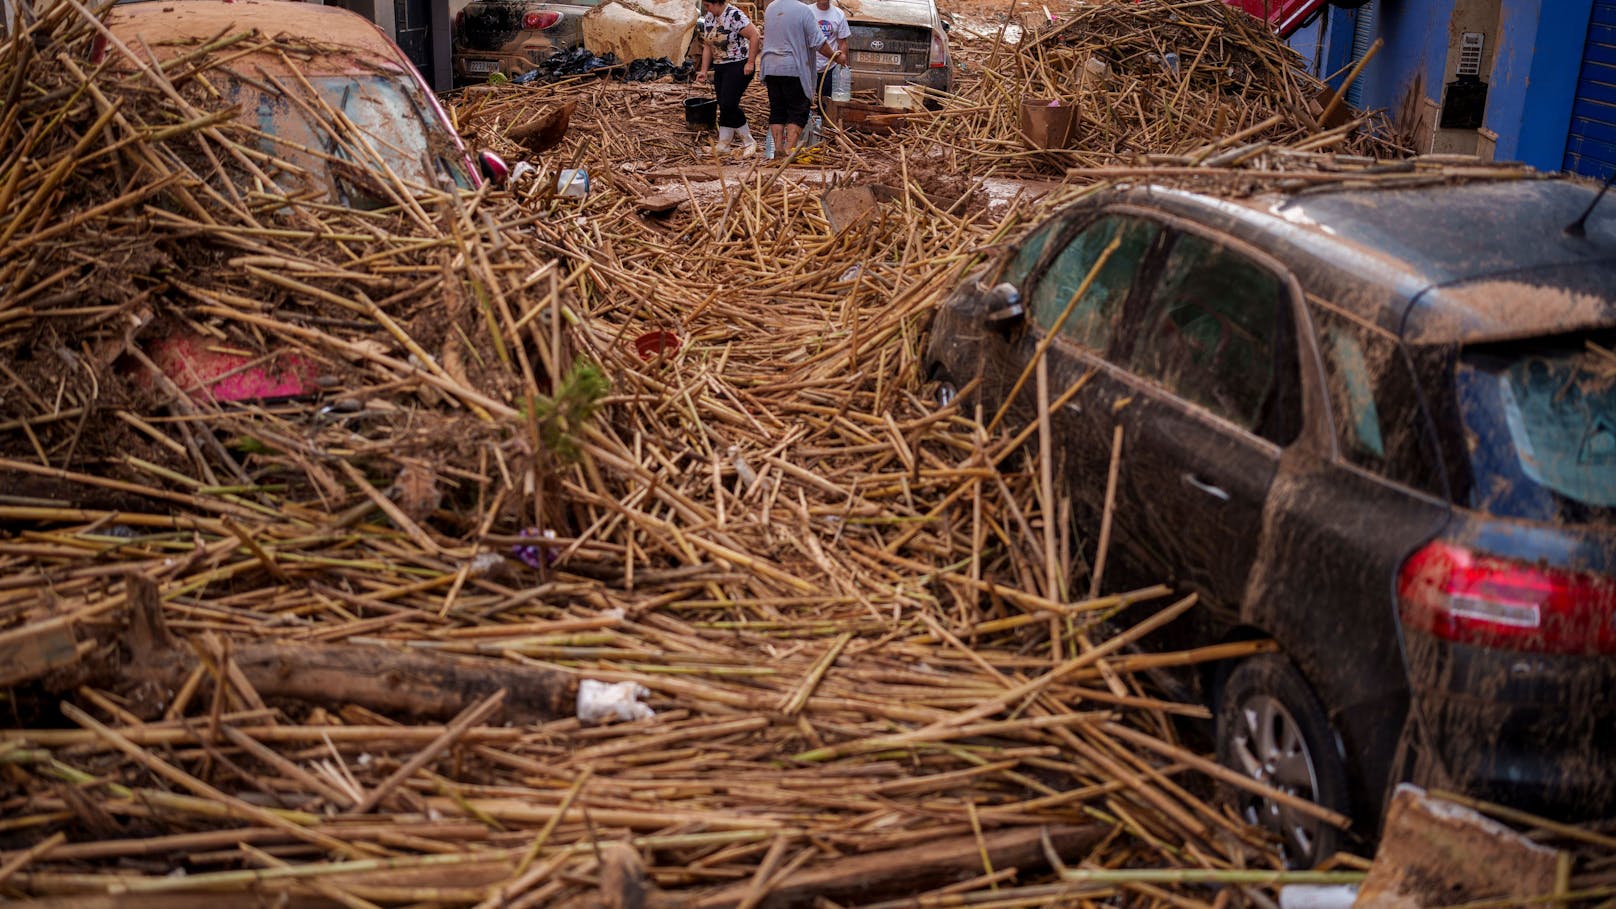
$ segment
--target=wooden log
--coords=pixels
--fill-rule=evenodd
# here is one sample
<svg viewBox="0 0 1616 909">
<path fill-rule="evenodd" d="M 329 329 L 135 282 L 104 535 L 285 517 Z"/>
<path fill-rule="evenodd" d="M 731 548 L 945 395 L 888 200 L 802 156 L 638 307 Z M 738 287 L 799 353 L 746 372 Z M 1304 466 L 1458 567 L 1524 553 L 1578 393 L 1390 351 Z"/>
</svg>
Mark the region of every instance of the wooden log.
<svg viewBox="0 0 1616 909">
<path fill-rule="evenodd" d="M 288 698 L 326 705 L 357 704 L 378 712 L 442 720 L 452 718 L 502 689 L 507 692 L 502 717 L 508 721 L 526 723 L 570 717 L 576 712 L 577 679 L 564 671 L 474 657 L 452 656 L 434 652 L 397 651 L 377 646 L 282 643 L 242 645 L 232 649 L 231 660 L 255 690 L 264 698 Z M 192 653 L 168 645 L 172 639 L 163 620 L 155 586 L 141 576 L 132 576 L 129 582 L 132 609 L 131 644 L 134 660 L 128 674 L 178 688 L 199 662 Z"/>
<path fill-rule="evenodd" d="M 577 681 L 567 672 L 472 657 L 396 651 L 374 646 L 350 645 L 271 644 L 239 646 L 232 653 L 234 663 L 264 698 L 288 698 L 326 705 L 357 704 L 378 712 L 442 720 L 451 718 L 502 688 L 509 692 L 502 716 L 507 721 L 526 723 L 563 718 L 575 714 Z M 147 664 L 132 667 L 132 674 L 178 686 L 197 664 L 193 656 L 169 650 Z"/>
<path fill-rule="evenodd" d="M 982 873 L 984 855 L 994 868 L 1014 867 L 1024 869 L 1047 866 L 1043 843 L 1045 832 L 1056 854 L 1073 864 L 1101 840 L 1107 831 L 1099 825 L 1009 829 L 987 833 L 980 837 L 964 836 L 939 840 L 922 846 L 865 854 L 792 873 L 774 885 L 758 905 L 763 909 L 790 909 L 815 905 L 824 899 L 837 903 L 860 903 L 888 896 L 918 892 Z M 739 905 L 753 885 L 749 881 L 730 885 L 687 904 L 692 909 L 728 909 Z"/>
</svg>

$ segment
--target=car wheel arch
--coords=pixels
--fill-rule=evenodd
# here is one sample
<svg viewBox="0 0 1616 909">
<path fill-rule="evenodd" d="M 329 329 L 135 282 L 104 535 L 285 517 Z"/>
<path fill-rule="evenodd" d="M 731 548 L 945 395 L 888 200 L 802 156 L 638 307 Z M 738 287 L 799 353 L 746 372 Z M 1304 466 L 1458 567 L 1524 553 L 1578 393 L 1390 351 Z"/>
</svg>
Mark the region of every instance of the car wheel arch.
<svg viewBox="0 0 1616 909">
<path fill-rule="evenodd" d="M 1209 704 L 1216 705 L 1222 697 L 1223 688 L 1229 675 L 1244 657 L 1237 657 L 1207 662 L 1201 666 L 1201 682 Z M 1268 639 L 1273 636 L 1258 626 L 1243 623 L 1230 628 L 1214 642 L 1217 646 L 1237 644 Z"/>
</svg>

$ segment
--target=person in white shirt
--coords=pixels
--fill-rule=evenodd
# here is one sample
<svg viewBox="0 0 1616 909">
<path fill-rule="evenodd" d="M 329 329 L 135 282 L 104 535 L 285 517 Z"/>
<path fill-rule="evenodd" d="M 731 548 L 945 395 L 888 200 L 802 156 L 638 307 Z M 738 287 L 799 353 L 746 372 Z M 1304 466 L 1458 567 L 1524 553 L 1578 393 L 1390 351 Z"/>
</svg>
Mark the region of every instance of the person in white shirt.
<svg viewBox="0 0 1616 909">
<path fill-rule="evenodd" d="M 835 52 L 842 54 L 845 65 L 850 28 L 846 15 L 833 0 L 816 0 L 815 16 L 820 30 L 827 42 L 831 43 Z M 823 113 L 823 102 L 829 91 L 829 82 L 827 71 L 831 64 L 829 59 L 822 55 L 815 58 L 816 70 L 816 106 Z"/>
</svg>

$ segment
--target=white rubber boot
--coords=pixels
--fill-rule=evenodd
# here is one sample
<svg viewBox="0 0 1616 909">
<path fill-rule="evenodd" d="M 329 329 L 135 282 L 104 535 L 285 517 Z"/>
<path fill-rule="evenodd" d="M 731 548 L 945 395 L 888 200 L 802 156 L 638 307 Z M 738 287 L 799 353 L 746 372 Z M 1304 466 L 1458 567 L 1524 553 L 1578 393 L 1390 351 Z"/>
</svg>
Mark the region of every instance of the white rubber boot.
<svg viewBox="0 0 1616 909">
<path fill-rule="evenodd" d="M 721 155 L 726 154 L 730 151 L 733 137 L 736 131 L 734 127 L 720 127 L 718 141 L 715 147 L 715 151 Z"/>
<path fill-rule="evenodd" d="M 753 156 L 758 151 L 758 144 L 751 134 L 749 124 L 745 124 L 735 130 L 735 136 L 743 141 L 740 151 L 740 155 L 744 158 Z"/>
</svg>

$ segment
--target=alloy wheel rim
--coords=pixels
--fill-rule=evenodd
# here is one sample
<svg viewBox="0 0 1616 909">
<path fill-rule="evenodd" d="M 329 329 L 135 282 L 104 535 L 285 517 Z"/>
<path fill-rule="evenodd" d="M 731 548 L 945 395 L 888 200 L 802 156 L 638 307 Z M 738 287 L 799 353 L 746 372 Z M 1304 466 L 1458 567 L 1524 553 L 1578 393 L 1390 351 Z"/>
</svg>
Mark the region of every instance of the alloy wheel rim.
<svg viewBox="0 0 1616 909">
<path fill-rule="evenodd" d="M 1300 727 L 1291 713 L 1275 698 L 1265 695 L 1252 695 L 1240 705 L 1233 741 L 1233 755 L 1243 773 L 1282 792 L 1317 803 L 1319 798 L 1318 777 L 1314 761 Z M 1278 836 L 1287 861 L 1311 862 L 1317 844 L 1321 821 L 1269 797 L 1249 793 L 1241 800 L 1241 813 L 1248 822 L 1264 827 Z"/>
</svg>

